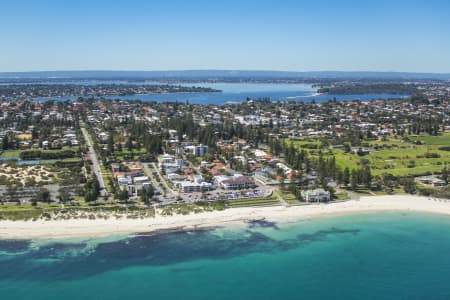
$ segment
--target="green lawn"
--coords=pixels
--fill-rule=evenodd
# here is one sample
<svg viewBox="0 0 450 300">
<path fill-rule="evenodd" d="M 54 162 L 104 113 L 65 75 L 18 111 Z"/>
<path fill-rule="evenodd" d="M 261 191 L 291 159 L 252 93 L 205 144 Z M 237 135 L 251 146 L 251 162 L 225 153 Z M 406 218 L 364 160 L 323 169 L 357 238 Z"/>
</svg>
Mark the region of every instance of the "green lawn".
<svg viewBox="0 0 450 300">
<path fill-rule="evenodd" d="M 295 195 L 287 191 L 279 191 L 277 192 L 280 197 L 289 204 L 297 204 L 301 203 L 295 196 Z"/>
<path fill-rule="evenodd" d="M 338 192 L 340 193 L 336 193 L 336 196 L 337 200 L 346 200 L 350 199 L 349 194 L 346 192 Z"/>
<path fill-rule="evenodd" d="M 417 140 L 424 141 L 424 145 L 417 145 L 412 142 L 407 142 L 401 139 L 390 138 L 384 141 L 369 141 L 362 143 L 369 147 L 378 147 L 378 150 L 372 151 L 369 155 L 360 157 L 356 154 L 345 153 L 342 149 L 333 149 L 331 152 L 336 158 L 336 163 L 339 168 L 343 169 L 347 167 L 350 169 L 358 168 L 361 164 L 361 160 L 365 159 L 369 161 L 373 175 L 379 175 L 383 173 L 389 173 L 396 176 L 419 175 L 441 171 L 445 165 L 450 164 L 450 151 L 443 151 L 438 148 L 450 145 L 450 134 L 447 133 L 441 136 L 418 136 L 410 137 L 411 141 Z M 317 157 L 318 150 L 303 148 L 313 156 Z M 440 156 L 437 158 L 429 158 L 425 157 L 427 153 L 434 153 Z M 330 150 L 326 149 L 322 149 L 324 157 L 330 157 Z M 294 141 L 301 149 L 303 143 L 300 141 Z"/>
<path fill-rule="evenodd" d="M 113 179 L 112 173 L 108 168 L 108 170 L 105 168 L 103 164 L 100 164 L 100 172 L 103 178 L 105 186 L 105 188 L 107 191 L 107 192 L 111 193 L 110 183 L 114 180 Z"/>
<path fill-rule="evenodd" d="M 114 155 L 120 156 L 132 154 L 144 154 L 146 153 L 146 149 L 144 148 L 140 148 L 142 149 L 134 149 L 131 151 L 124 149 L 120 151 L 116 150 L 114 151 Z"/>
<path fill-rule="evenodd" d="M 274 196 L 267 198 L 260 197 L 252 198 L 247 198 L 228 200 L 227 202 L 227 206 L 232 208 L 235 207 L 243 207 L 264 206 L 269 206 L 280 205 L 280 203 L 278 199 Z"/>
<path fill-rule="evenodd" d="M 443 145 L 450 146 L 450 133 L 445 133 L 439 136 L 409 136 L 410 140 L 415 141 L 413 140 L 422 141 L 427 145 Z"/>
<path fill-rule="evenodd" d="M 0 156 L 2 158 L 17 158 L 17 160 L 20 156 L 20 152 L 21 154 L 22 150 L 5 150 Z"/>
</svg>

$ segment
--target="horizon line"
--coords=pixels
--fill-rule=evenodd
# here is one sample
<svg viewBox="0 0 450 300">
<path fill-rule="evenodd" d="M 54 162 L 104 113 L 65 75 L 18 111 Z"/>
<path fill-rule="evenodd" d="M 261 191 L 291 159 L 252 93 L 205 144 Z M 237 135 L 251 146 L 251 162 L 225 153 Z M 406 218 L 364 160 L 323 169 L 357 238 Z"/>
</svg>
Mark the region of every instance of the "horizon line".
<svg viewBox="0 0 450 300">
<path fill-rule="evenodd" d="M 226 69 L 213 68 L 209 69 L 157 69 L 143 70 L 135 69 L 137 70 L 129 69 L 124 70 L 116 69 L 78 69 L 42 70 L 0 71 L 0 74 L 9 73 L 34 73 L 57 72 L 215 72 L 267 72 L 290 73 L 394 73 L 417 74 L 425 74 L 446 75 L 450 75 L 450 71 L 446 72 L 413 71 L 384 70 L 315 70 L 301 71 L 287 70 L 265 69 Z"/>
</svg>

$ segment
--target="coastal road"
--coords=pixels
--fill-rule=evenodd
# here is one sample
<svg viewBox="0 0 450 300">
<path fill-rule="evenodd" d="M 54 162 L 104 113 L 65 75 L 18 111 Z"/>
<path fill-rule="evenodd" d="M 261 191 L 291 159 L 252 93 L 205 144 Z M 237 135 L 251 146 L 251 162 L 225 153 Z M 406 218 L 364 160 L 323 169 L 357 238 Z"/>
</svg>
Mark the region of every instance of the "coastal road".
<svg viewBox="0 0 450 300">
<path fill-rule="evenodd" d="M 84 138 L 88 146 L 88 154 L 90 157 L 93 164 L 93 169 L 96 176 L 98 180 L 100 188 L 100 192 L 101 196 L 107 196 L 107 191 L 106 191 L 104 182 L 103 177 L 101 173 L 100 166 L 97 155 L 94 148 L 91 138 L 87 130 L 84 126 L 84 123 L 81 128 Z"/>
<path fill-rule="evenodd" d="M 155 192 L 159 192 L 162 194 L 163 194 L 162 192 L 159 184 L 155 179 L 152 172 L 147 163 L 142 163 L 143 168 L 145 173 L 150 180 L 155 190 Z"/>
<path fill-rule="evenodd" d="M 151 165 L 152 167 L 157 173 L 160 178 L 162 184 L 165 188 L 166 189 L 168 194 L 172 196 L 178 196 L 178 194 L 171 189 L 168 185 L 165 178 L 163 176 L 159 169 L 156 165 L 156 164 L 152 162 Z"/>
</svg>

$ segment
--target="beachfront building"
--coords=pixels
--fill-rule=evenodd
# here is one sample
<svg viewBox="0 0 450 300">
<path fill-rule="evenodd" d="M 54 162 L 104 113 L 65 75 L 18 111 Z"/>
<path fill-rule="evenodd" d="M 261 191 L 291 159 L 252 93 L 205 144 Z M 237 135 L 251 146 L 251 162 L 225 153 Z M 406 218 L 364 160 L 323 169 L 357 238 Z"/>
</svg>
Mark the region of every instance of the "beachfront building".
<svg viewBox="0 0 450 300">
<path fill-rule="evenodd" d="M 417 177 L 416 180 L 417 181 L 422 184 L 428 185 L 432 185 L 434 187 L 442 187 L 447 185 L 447 183 L 446 181 L 439 178 L 437 176 L 431 175 L 432 176 L 427 176 Z"/>
<path fill-rule="evenodd" d="M 309 190 L 305 190 L 301 192 L 302 197 L 304 201 L 309 202 L 326 202 L 330 201 L 331 197 L 330 192 L 321 188 L 319 189 Z"/>
<path fill-rule="evenodd" d="M 219 187 L 226 190 L 232 190 L 247 189 L 256 187 L 255 181 L 252 177 L 240 175 L 241 174 L 236 174 L 233 176 L 224 176 L 226 175 L 215 176 L 214 179 L 218 187 Z"/>
<path fill-rule="evenodd" d="M 212 190 L 214 186 L 210 183 L 206 182 L 197 183 L 199 182 L 184 181 L 180 181 L 182 182 L 177 182 L 175 183 L 175 187 L 181 192 L 185 193 L 198 192 Z"/>
</svg>

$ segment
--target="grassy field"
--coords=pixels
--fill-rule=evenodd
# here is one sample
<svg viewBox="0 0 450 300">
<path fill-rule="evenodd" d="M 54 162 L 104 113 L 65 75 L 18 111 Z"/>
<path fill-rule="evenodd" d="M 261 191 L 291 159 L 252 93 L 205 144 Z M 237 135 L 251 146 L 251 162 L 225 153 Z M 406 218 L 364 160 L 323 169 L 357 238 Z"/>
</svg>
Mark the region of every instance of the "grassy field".
<svg viewBox="0 0 450 300">
<path fill-rule="evenodd" d="M 411 136 L 409 137 L 411 141 L 412 140 L 422 141 L 427 145 L 445 145 L 450 146 L 450 133 L 444 133 L 443 135 L 439 136 Z"/>
<path fill-rule="evenodd" d="M 280 205 L 280 203 L 278 199 L 274 196 L 266 198 L 261 197 L 253 198 L 245 198 L 229 200 L 227 202 L 227 207 L 233 208 L 240 207 L 244 207 L 265 206 L 269 206 Z"/>
<path fill-rule="evenodd" d="M 107 192 L 111 193 L 111 189 L 110 185 L 113 180 L 112 174 L 110 170 L 105 168 L 103 164 L 100 164 L 100 172 L 103 178 L 105 186 L 105 188 L 107 191 Z"/>
<path fill-rule="evenodd" d="M 20 152 L 21 154 L 22 150 L 5 150 L 0 156 L 2 158 L 17 158 L 17 160 L 20 156 Z"/>
<path fill-rule="evenodd" d="M 359 167 L 362 160 L 367 160 L 371 167 L 373 175 L 379 175 L 385 173 L 389 173 L 396 176 L 419 175 L 423 175 L 429 173 L 440 172 L 446 165 L 450 164 L 450 151 L 445 151 L 439 148 L 446 146 L 450 146 L 450 133 L 439 136 L 409 136 L 409 141 L 405 141 L 399 138 L 390 138 L 384 141 L 368 141 L 364 143 L 364 147 L 374 149 L 371 153 L 365 156 L 358 156 L 357 154 L 347 153 L 340 149 L 322 149 L 324 157 L 335 156 L 337 166 L 343 169 L 347 167 L 351 169 Z M 304 143 L 300 141 L 293 141 L 294 145 L 306 150 L 313 156 L 317 156 L 318 150 L 313 150 L 301 147 Z M 436 154 L 439 157 L 431 157 Z"/>
<path fill-rule="evenodd" d="M 137 154 L 144 154 L 146 153 L 146 149 L 144 148 L 140 148 L 142 149 L 134 149 L 131 151 L 130 151 L 126 149 L 122 149 L 121 151 L 117 150 L 114 151 L 114 155 L 120 155 Z"/>
<path fill-rule="evenodd" d="M 350 199 L 349 194 L 346 192 L 338 192 L 340 193 L 336 193 L 336 199 L 339 200 L 346 200 Z"/>
<path fill-rule="evenodd" d="M 287 191 L 279 191 L 277 192 L 280 197 L 289 204 L 297 204 L 301 203 L 295 196 L 295 195 Z"/>
</svg>

